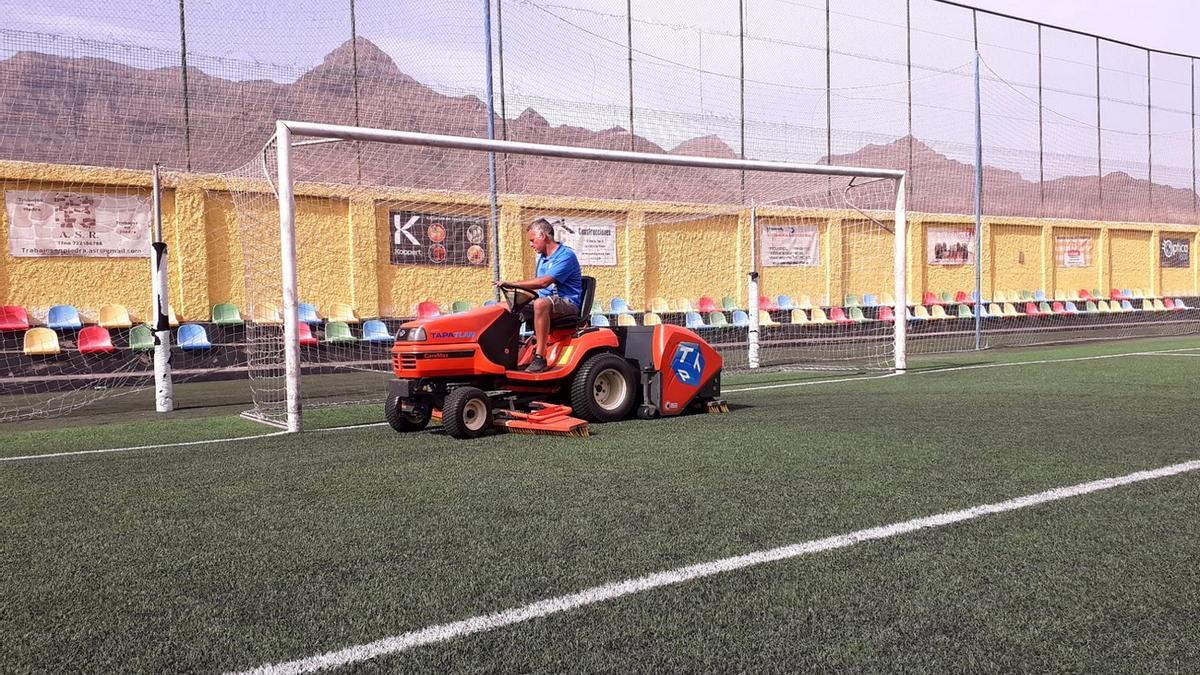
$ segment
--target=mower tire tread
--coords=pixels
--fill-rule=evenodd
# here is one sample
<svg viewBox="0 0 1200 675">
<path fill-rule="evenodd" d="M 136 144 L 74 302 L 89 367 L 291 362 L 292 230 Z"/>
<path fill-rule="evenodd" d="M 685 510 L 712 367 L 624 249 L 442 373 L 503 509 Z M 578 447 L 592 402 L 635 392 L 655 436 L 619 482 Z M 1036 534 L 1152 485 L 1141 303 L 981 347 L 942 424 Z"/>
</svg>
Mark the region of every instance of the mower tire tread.
<svg viewBox="0 0 1200 675">
<path fill-rule="evenodd" d="M 609 352 L 600 352 L 587 357 L 582 363 L 573 380 L 570 389 L 571 406 L 575 415 L 588 421 L 602 423 L 622 420 L 629 417 L 637 402 L 637 374 L 635 368 L 624 358 Z M 616 370 L 624 379 L 624 391 L 625 399 L 616 408 L 606 409 L 597 402 L 595 396 L 596 379 L 603 371 Z"/>
<path fill-rule="evenodd" d="M 445 397 L 442 412 L 442 423 L 447 434 L 456 439 L 466 439 L 478 437 L 490 430 L 493 424 L 493 410 L 491 401 L 486 392 L 475 387 L 463 386 L 451 390 Z"/>
<path fill-rule="evenodd" d="M 398 396 L 388 394 L 384 406 L 385 418 L 392 429 L 398 432 L 411 432 L 423 430 L 429 423 L 432 410 L 427 405 L 423 412 L 407 413 L 403 410 Z"/>
</svg>

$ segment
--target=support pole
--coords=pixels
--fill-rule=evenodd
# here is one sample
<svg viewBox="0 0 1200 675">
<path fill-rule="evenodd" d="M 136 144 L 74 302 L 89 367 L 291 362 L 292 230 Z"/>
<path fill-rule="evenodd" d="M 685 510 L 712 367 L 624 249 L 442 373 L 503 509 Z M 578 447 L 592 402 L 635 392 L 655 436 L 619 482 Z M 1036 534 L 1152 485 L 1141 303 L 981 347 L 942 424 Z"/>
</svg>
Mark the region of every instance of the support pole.
<svg viewBox="0 0 1200 675">
<path fill-rule="evenodd" d="M 493 264 L 493 281 L 498 284 L 501 279 L 500 263 L 499 216 L 498 208 L 496 159 L 495 152 L 488 151 L 488 170 Z M 484 0 L 484 26 L 487 114 L 487 139 L 495 141 L 495 114 L 493 88 L 493 75 L 491 29 L 491 0 Z M 494 290 L 494 299 L 500 300 L 499 290 L 497 286 Z"/>
<path fill-rule="evenodd" d="M 982 200 L 983 181 L 981 117 L 980 55 L 976 49 L 974 71 L 975 123 L 975 271 L 974 328 L 975 350 L 982 349 L 981 324 L 983 300 L 982 291 Z"/>
<path fill-rule="evenodd" d="M 907 333 L 907 244 L 906 191 L 906 175 L 897 178 L 894 217 L 894 287 L 895 299 L 894 312 L 895 316 L 893 324 L 894 334 L 895 369 L 897 373 L 904 373 L 907 368 L 906 341 Z"/>
<path fill-rule="evenodd" d="M 155 406 L 157 412 L 164 413 L 173 411 L 173 384 L 170 366 L 170 333 L 167 247 L 163 240 L 160 165 L 155 162 L 152 173 L 153 238 L 151 259 L 153 310 L 154 351 L 153 358 L 155 385 Z"/>
<path fill-rule="evenodd" d="M 748 308 L 749 312 L 748 345 L 748 367 L 753 368 L 758 368 L 760 364 L 759 323 L 759 293 L 757 243 L 757 208 L 752 206 L 749 213 L 750 241 L 750 268 L 748 276 Z"/>
<path fill-rule="evenodd" d="M 284 335 L 285 378 L 287 419 L 286 427 L 289 432 L 299 432 L 302 426 L 302 416 L 300 394 L 300 354 L 298 338 L 297 276 L 296 263 L 295 220 L 295 204 L 291 160 L 292 132 L 284 121 L 277 121 L 275 138 L 277 157 L 278 198 L 280 218 L 280 237 Z"/>
</svg>

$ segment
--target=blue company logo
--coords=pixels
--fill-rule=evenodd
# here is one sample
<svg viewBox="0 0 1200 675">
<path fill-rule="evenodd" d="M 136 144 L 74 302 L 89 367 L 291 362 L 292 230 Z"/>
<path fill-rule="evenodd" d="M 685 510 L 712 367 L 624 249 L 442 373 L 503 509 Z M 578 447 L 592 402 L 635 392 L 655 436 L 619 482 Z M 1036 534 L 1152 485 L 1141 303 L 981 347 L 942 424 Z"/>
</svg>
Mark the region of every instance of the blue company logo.
<svg viewBox="0 0 1200 675">
<path fill-rule="evenodd" d="M 698 343 L 690 342 L 680 342 L 671 361 L 671 368 L 679 381 L 690 386 L 699 386 L 704 367 L 704 358 Z"/>
</svg>

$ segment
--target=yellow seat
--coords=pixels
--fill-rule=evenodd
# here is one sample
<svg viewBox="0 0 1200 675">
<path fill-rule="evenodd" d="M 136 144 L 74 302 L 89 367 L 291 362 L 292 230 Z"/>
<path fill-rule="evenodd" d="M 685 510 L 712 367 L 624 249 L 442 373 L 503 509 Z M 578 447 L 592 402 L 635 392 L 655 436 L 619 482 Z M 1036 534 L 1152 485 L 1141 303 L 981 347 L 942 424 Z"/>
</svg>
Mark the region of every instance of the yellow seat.
<svg viewBox="0 0 1200 675">
<path fill-rule="evenodd" d="M 332 303 L 329 307 L 326 319 L 328 321 L 338 321 L 350 324 L 358 324 L 360 321 L 354 310 L 350 305 L 343 303 Z M 444 306 L 441 310 L 443 314 L 447 313 Z"/>
<path fill-rule="evenodd" d="M 648 326 L 659 325 L 662 323 L 660 315 L 651 311 L 643 315 L 643 325 Z M 618 318 L 618 325 L 620 325 L 620 318 Z"/>
<path fill-rule="evenodd" d="M 810 295 L 801 295 L 799 301 L 795 306 L 800 309 L 807 310 L 812 310 L 814 307 Z"/>
<path fill-rule="evenodd" d="M 1097 304 L 1097 310 L 1102 313 L 1111 313 L 1111 309 L 1108 301 L 1103 300 L 1099 300 L 1096 304 Z"/>
<path fill-rule="evenodd" d="M 1022 315 L 1017 311 L 1014 305 L 1010 302 L 1003 305 L 1003 309 L 1002 316 L 1007 317 L 1018 317 Z"/>
<path fill-rule="evenodd" d="M 1134 298 L 1147 298 L 1152 297 L 1148 294 L 1141 288 L 1132 288 L 1132 294 Z"/>
<path fill-rule="evenodd" d="M 128 311 L 124 306 L 117 304 L 109 304 L 101 307 L 99 313 L 99 318 L 97 323 L 104 328 L 131 328 L 133 324 Z"/>
<path fill-rule="evenodd" d="M 1004 315 L 1004 313 L 1000 305 L 996 303 L 992 303 L 987 306 L 987 311 L 986 316 L 991 317 L 1000 317 Z"/>
<path fill-rule="evenodd" d="M 927 320 L 931 318 L 928 309 L 923 305 L 917 305 L 913 307 L 912 312 L 914 319 L 918 319 Z M 943 313 L 943 319 L 944 317 L 944 311 Z"/>
<path fill-rule="evenodd" d="M 637 322 L 633 315 L 629 314 L 619 314 L 617 317 L 617 326 L 638 326 Z"/>
<path fill-rule="evenodd" d="M 760 326 L 771 326 L 776 325 L 776 322 L 771 318 L 770 313 L 765 310 L 759 310 L 758 314 Z"/>
<path fill-rule="evenodd" d="M 997 290 L 994 294 L 992 298 L 994 302 L 1001 304 L 1008 302 L 1008 298 L 1006 294 L 1003 290 Z"/>
<path fill-rule="evenodd" d="M 806 324 L 810 322 L 808 316 L 803 309 L 795 309 L 791 311 L 790 320 L 792 324 Z"/>
<path fill-rule="evenodd" d="M 651 299 L 649 306 L 649 311 L 653 313 L 662 313 L 671 311 L 669 306 L 665 298 L 655 297 Z"/>
<path fill-rule="evenodd" d="M 30 329 L 25 333 L 23 347 L 25 354 L 31 356 L 39 356 L 58 355 L 61 350 L 57 335 L 53 330 L 43 327 L 35 327 Z"/>
<path fill-rule="evenodd" d="M 930 319 L 947 319 L 949 318 L 945 311 L 944 307 L 941 305 L 934 305 L 931 310 L 930 315 Z"/>
<path fill-rule="evenodd" d="M 811 311 L 811 323 L 816 324 L 827 324 L 831 323 L 823 309 L 819 307 L 814 307 Z"/>
<path fill-rule="evenodd" d="M 275 305 L 270 303 L 255 303 L 252 307 L 252 321 L 259 324 L 270 325 L 283 324 L 281 310 Z"/>
<path fill-rule="evenodd" d="M 1067 293 L 1061 288 L 1055 288 L 1054 291 L 1054 295 L 1053 300 L 1065 301 L 1066 300 L 1073 300 L 1076 298 L 1068 297 Z"/>
<path fill-rule="evenodd" d="M 1161 299 L 1155 298 L 1153 301 L 1153 307 L 1154 311 L 1167 311 L 1165 305 Z"/>
<path fill-rule="evenodd" d="M 1141 305 L 1141 309 L 1144 311 L 1154 311 L 1155 309 L 1151 301 L 1147 299 L 1143 299 Z"/>
<path fill-rule="evenodd" d="M 675 302 L 674 310 L 678 312 L 685 312 L 694 311 L 694 308 L 690 300 L 686 298 L 677 298 Z"/>
<path fill-rule="evenodd" d="M 895 307 L 895 301 L 894 296 L 890 293 L 885 292 L 881 294 L 879 302 L 881 306 Z"/>
</svg>

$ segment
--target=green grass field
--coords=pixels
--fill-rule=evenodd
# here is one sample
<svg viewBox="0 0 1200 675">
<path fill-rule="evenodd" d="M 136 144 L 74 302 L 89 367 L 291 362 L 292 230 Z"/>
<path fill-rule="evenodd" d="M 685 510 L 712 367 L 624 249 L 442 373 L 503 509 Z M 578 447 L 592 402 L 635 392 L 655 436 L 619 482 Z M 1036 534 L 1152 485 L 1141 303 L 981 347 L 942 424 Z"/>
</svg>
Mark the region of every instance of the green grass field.
<svg viewBox="0 0 1200 675">
<path fill-rule="evenodd" d="M 1063 486 L 1195 460 L 1200 338 L 1173 338 L 923 358 L 905 376 L 817 383 L 842 376 L 759 372 L 725 378 L 730 414 L 596 425 L 589 440 L 509 435 L 456 442 L 435 430 L 402 437 L 382 425 L 175 447 L 0 462 L 0 670 L 16 672 L 229 671 L 294 660 L 674 568 L 1000 501 Z M 603 671 L 611 672 L 853 670 L 1194 672 L 1200 669 L 1200 505 L 1200 475 L 1189 472 L 964 522 L 693 580 L 352 664 L 348 670 L 492 672 Z M 235 416 L 240 400 L 213 387 L 209 405 L 185 410 L 165 420 L 113 407 L 54 422 L 9 425 L 0 441 L 0 458 L 270 433 Z M 379 421 L 379 410 L 313 413 L 313 427 Z"/>
</svg>

